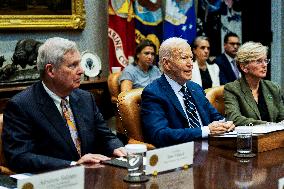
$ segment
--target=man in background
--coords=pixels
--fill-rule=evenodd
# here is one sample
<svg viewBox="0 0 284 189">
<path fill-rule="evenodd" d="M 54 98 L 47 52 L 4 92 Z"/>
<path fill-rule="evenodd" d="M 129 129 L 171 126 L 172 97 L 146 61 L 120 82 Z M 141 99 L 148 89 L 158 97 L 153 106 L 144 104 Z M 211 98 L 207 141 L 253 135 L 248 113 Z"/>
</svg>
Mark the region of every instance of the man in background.
<svg viewBox="0 0 284 189">
<path fill-rule="evenodd" d="M 91 93 L 79 89 L 81 76 L 84 72 L 80 66 L 81 57 L 75 43 L 66 39 L 55 37 L 47 40 L 38 50 L 37 67 L 40 73 L 41 81 L 37 82 L 27 89 L 13 97 L 8 103 L 4 112 L 3 144 L 4 152 L 9 168 L 16 172 L 41 172 L 77 164 L 98 163 L 104 160 L 108 160 L 110 155 L 121 156 L 126 155 L 121 143 L 116 137 L 107 127 Z"/>
<path fill-rule="evenodd" d="M 229 82 L 235 81 L 235 80 L 240 78 L 241 76 L 235 60 L 234 59 L 238 50 L 240 43 L 238 35 L 232 32 L 228 32 L 224 37 L 224 53 L 217 57 L 215 61 L 218 66 L 219 66 L 220 70 L 219 74 L 220 78 L 220 84 L 223 85 Z"/>
</svg>

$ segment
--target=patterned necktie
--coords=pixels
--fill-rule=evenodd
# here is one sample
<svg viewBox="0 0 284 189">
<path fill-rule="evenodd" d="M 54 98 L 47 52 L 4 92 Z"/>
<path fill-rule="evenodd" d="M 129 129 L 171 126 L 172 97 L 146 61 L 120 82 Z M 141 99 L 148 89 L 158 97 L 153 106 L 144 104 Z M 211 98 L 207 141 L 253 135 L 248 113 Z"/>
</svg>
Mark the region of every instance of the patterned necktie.
<svg viewBox="0 0 284 189">
<path fill-rule="evenodd" d="M 69 129 L 71 136 L 72 139 L 74 143 L 78 153 L 80 156 L 81 158 L 81 144 L 80 139 L 79 139 L 77 130 L 73 114 L 69 105 L 68 105 L 69 103 L 67 99 L 62 99 L 61 102 L 61 106 L 64 118 L 66 119 L 67 125 Z"/>
<path fill-rule="evenodd" d="M 195 104 L 193 102 L 192 96 L 188 93 L 185 86 L 182 86 L 181 90 L 180 90 L 183 94 L 183 98 L 187 115 L 189 124 L 189 127 L 193 128 L 200 127 L 202 126 L 200 125 L 197 113 L 197 110 Z"/>
</svg>

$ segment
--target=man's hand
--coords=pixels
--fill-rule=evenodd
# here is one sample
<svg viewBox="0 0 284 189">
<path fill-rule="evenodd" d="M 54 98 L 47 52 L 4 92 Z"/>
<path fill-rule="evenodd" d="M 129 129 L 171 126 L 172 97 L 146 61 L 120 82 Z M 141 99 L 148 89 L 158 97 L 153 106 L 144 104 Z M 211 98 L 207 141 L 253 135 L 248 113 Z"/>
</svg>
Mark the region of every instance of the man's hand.
<svg viewBox="0 0 284 189">
<path fill-rule="evenodd" d="M 85 164 L 89 163 L 87 164 L 94 163 L 100 163 L 102 161 L 110 160 L 110 158 L 106 156 L 99 154 L 86 154 L 80 158 L 77 162 L 77 164 Z"/>
<path fill-rule="evenodd" d="M 124 147 L 119 147 L 121 148 L 118 148 L 113 151 L 113 155 L 120 157 L 128 155 L 127 154 L 127 153 Z"/>
<path fill-rule="evenodd" d="M 230 131 L 234 130 L 235 126 L 232 121 L 223 122 L 217 121 L 216 121 L 212 122 L 212 123 L 208 125 L 210 132 L 210 134 L 222 134 L 226 132 L 230 132 Z"/>
</svg>

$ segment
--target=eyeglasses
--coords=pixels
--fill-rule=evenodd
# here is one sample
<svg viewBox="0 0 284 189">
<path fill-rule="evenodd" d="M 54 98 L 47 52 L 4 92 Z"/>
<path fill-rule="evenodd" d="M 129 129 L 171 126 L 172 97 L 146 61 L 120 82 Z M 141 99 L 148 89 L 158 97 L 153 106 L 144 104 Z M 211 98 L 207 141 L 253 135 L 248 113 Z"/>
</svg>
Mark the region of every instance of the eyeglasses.
<svg viewBox="0 0 284 189">
<path fill-rule="evenodd" d="M 231 42 L 229 42 L 227 43 L 233 46 L 236 46 L 234 45 L 239 46 L 241 45 L 241 44 L 237 42 L 238 43 Z"/>
<path fill-rule="evenodd" d="M 259 64 L 266 63 L 264 64 L 269 64 L 270 63 L 270 59 L 259 59 L 254 61 L 258 64 Z"/>
</svg>

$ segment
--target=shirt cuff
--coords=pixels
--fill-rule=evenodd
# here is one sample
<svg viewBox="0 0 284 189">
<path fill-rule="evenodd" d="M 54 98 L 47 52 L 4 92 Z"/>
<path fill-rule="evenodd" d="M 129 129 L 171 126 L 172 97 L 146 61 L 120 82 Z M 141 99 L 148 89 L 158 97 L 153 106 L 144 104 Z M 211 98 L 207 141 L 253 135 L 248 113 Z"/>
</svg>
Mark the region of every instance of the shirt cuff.
<svg viewBox="0 0 284 189">
<path fill-rule="evenodd" d="M 70 166 L 74 166 L 78 164 L 77 163 L 76 161 L 71 161 Z"/>
<path fill-rule="evenodd" d="M 210 133 L 210 130 L 208 126 L 203 126 L 202 128 L 201 126 L 202 134 L 202 138 L 207 138 Z"/>
</svg>

